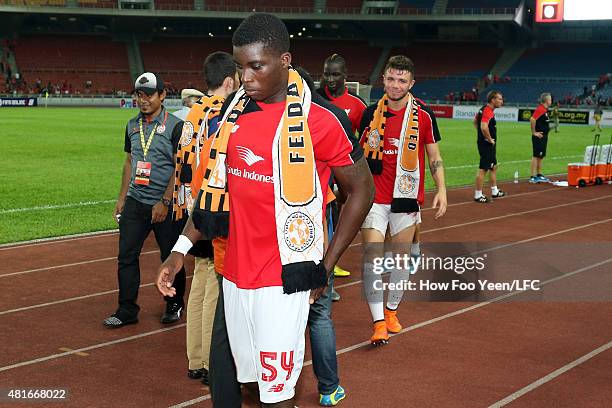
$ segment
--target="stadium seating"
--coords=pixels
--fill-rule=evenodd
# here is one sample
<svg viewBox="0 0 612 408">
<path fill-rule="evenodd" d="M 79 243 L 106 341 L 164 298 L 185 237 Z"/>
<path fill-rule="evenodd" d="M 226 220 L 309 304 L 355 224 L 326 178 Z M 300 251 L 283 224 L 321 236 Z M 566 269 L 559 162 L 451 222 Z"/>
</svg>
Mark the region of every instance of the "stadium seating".
<svg viewBox="0 0 612 408">
<path fill-rule="evenodd" d="M 382 50 L 380 47 L 370 47 L 366 41 L 345 41 L 341 42 L 316 40 L 299 40 L 293 39 L 291 45 L 291 50 L 293 57 L 294 65 L 303 67 L 309 71 L 314 80 L 318 80 L 321 76 L 323 72 L 323 66 L 324 60 L 332 54 L 337 53 L 344 57 L 347 63 L 348 75 L 348 81 L 357 81 L 363 83 L 367 83 Z"/>
<path fill-rule="evenodd" d="M 547 46 L 526 51 L 522 57 L 515 63 L 507 73 L 511 77 L 521 76 L 530 77 L 552 77 L 557 78 L 580 77 L 598 77 L 602 73 L 609 72 L 612 67 L 612 44 L 568 44 L 562 45 Z"/>
<path fill-rule="evenodd" d="M 118 8 L 118 2 L 115 0 L 78 0 L 77 3 L 79 7 L 90 8 Z"/>
<path fill-rule="evenodd" d="M 202 65 L 206 56 L 215 51 L 222 51 L 231 52 L 231 39 L 208 38 L 204 40 L 200 38 L 157 38 L 149 42 L 140 42 L 140 48 L 145 70 L 158 72 L 164 80 L 178 90 L 188 87 L 204 90 L 204 83 L 202 71 Z"/>
<path fill-rule="evenodd" d="M 212 11 L 245 11 L 288 12 L 300 12 L 304 13 L 313 11 L 314 0 L 297 0 L 290 3 L 284 0 L 205 0 L 205 9 Z M 174 0 L 166 0 L 170 1 Z"/>
<path fill-rule="evenodd" d="M 493 89 L 498 90 L 504 95 L 504 100 L 508 103 L 536 103 L 541 93 L 546 92 L 550 92 L 553 96 L 554 100 L 561 100 L 568 95 L 576 96 L 582 94 L 584 84 L 576 82 L 564 82 L 549 81 L 532 83 L 519 82 L 499 83 L 489 85 L 485 90 L 481 92 L 481 101 L 486 100 L 486 93 Z"/>
<path fill-rule="evenodd" d="M 398 14 L 426 14 L 430 13 L 435 2 L 435 0 L 400 0 L 398 7 Z"/>
<path fill-rule="evenodd" d="M 415 64 L 416 78 L 422 80 L 426 78 L 452 76 L 483 76 L 494 64 L 501 54 L 502 50 L 495 45 L 467 43 L 416 43 L 408 47 L 398 48 L 393 48 L 390 55 L 405 55 L 412 59 Z"/>
<path fill-rule="evenodd" d="M 477 81 L 474 79 L 445 79 L 441 80 L 433 80 L 417 81 L 414 86 L 412 91 L 413 95 L 424 100 L 444 100 L 449 93 L 452 92 L 459 94 L 465 91 L 469 91 L 475 86 Z"/>
<path fill-rule="evenodd" d="M 326 0 L 326 11 L 332 13 L 336 13 L 357 14 L 361 12 L 363 1 L 361 0 Z"/>
<path fill-rule="evenodd" d="M 129 92 L 132 87 L 128 66 L 126 43 L 114 42 L 109 37 L 87 36 L 32 36 L 23 37 L 16 41 L 15 48 L 15 55 L 18 66 L 25 79 L 31 84 L 38 78 L 43 83 L 61 84 L 65 82 L 72 85 L 74 91 L 85 92 L 85 82 L 90 80 L 92 84 L 91 91 L 108 93 L 113 90 Z"/>
<path fill-rule="evenodd" d="M 520 4 L 520 0 L 449 0 L 447 6 L 447 11 L 454 9 L 486 9 L 490 10 L 494 9 L 515 8 Z"/>
<path fill-rule="evenodd" d="M 194 10 L 194 0 L 155 0 L 155 9 L 160 10 Z"/>
</svg>

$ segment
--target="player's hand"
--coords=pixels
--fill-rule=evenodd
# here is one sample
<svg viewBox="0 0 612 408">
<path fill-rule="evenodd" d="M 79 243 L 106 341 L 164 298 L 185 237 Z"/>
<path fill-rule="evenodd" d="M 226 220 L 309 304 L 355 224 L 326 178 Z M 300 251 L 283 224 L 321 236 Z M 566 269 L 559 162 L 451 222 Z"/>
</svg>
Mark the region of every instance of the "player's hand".
<svg viewBox="0 0 612 408">
<path fill-rule="evenodd" d="M 119 198 L 116 203 L 116 205 L 113 213 L 113 217 L 116 222 L 119 223 L 119 220 L 118 215 L 119 217 L 122 212 L 125 204 L 125 198 Z"/>
<path fill-rule="evenodd" d="M 168 207 L 161 202 L 158 202 L 153 206 L 152 211 L 152 215 L 151 222 L 153 223 L 157 223 L 162 222 L 166 219 L 168 212 Z"/>
<path fill-rule="evenodd" d="M 311 289 L 310 293 L 309 304 L 313 304 L 322 296 L 324 292 L 327 288 L 327 283 L 324 287 L 313 289 Z M 323 266 L 325 270 L 326 276 L 326 282 L 329 282 L 329 279 L 334 270 L 334 266 L 329 266 L 325 264 L 325 260 L 321 262 L 323 262 Z"/>
<path fill-rule="evenodd" d="M 533 137 L 534 136 L 538 138 L 543 138 L 543 133 L 541 132 L 537 132 L 533 133 Z"/>
<path fill-rule="evenodd" d="M 172 286 L 176 273 L 182 268 L 184 261 L 184 257 L 181 253 L 175 252 L 171 252 L 170 256 L 163 263 L 158 270 L 158 275 L 156 285 L 159 292 L 164 296 L 174 297 L 176 293 L 176 289 Z"/>
<path fill-rule="evenodd" d="M 493 145 L 495 145 L 495 139 L 489 139 L 488 142 Z"/>
<path fill-rule="evenodd" d="M 309 304 L 311 305 L 315 303 L 323 294 L 326 289 L 327 289 L 327 285 L 324 287 L 315 289 L 311 289 L 310 293 Z"/>
<path fill-rule="evenodd" d="M 444 190 L 439 190 L 435 195 L 433 200 L 433 204 L 432 208 L 438 208 L 438 211 L 436 212 L 435 219 L 437 219 L 441 217 L 446 213 L 447 207 L 447 196 L 445 188 Z"/>
</svg>

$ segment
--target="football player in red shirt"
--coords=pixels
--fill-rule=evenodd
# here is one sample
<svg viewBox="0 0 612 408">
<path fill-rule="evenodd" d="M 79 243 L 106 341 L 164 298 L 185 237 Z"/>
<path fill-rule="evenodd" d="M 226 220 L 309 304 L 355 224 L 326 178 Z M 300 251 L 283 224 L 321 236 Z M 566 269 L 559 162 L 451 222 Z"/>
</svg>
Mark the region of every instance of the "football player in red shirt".
<svg viewBox="0 0 612 408">
<path fill-rule="evenodd" d="M 428 157 L 430 171 L 438 189 L 433 201 L 433 208 L 438 207 L 436 218 L 444 216 L 447 206 L 447 201 L 442 160 L 435 136 L 433 118 L 420 101 L 412 96 L 410 90 L 414 84 L 414 64 L 409 58 L 400 55 L 389 58 L 383 74 L 385 93 L 382 99 L 365 110 L 360 128 L 365 155 L 373 175 L 376 191 L 374 203 L 362 226 L 362 237 L 365 248 L 364 281 L 366 295 L 374 323 L 374 332 L 370 340 L 375 345 L 388 343 L 389 334 L 401 331 L 402 327 L 397 317 L 397 310 L 404 291 L 399 288 L 416 270 L 416 264 L 420 256 L 418 225 L 421 221 L 420 209 L 424 201 L 425 151 Z M 384 292 L 381 288 L 380 271 L 375 271 L 374 262 L 382 257 L 386 232 L 389 227 L 391 242 L 410 246 L 411 268 L 393 268 L 389 282 L 395 285 L 395 289 L 390 287 L 387 304 L 384 308 Z"/>
<path fill-rule="evenodd" d="M 341 56 L 337 54 L 333 54 L 325 60 L 324 64 L 323 79 L 317 92 L 324 98 L 345 111 L 349 118 L 354 132 L 358 130 L 366 105 L 364 101 L 346 87 L 347 68 L 345 59 Z"/>
<path fill-rule="evenodd" d="M 337 54 L 333 54 L 325 60 L 323 70 L 323 78 L 317 91 L 322 97 L 341 109 L 345 111 L 351 122 L 353 133 L 357 132 L 366 106 L 365 102 L 346 87 L 347 68 L 345 59 L 341 56 Z M 350 276 L 350 272 L 341 268 L 337 265 L 334 269 L 334 275 L 338 277 L 345 277 Z M 340 205 L 336 203 L 332 206 L 334 213 L 334 220 L 338 220 Z M 336 291 L 332 289 L 332 299 L 336 301 L 340 300 L 340 296 Z"/>
<path fill-rule="evenodd" d="M 303 106 L 286 102 L 296 96 L 294 83 L 289 81 L 297 75 L 291 67 L 288 32 L 283 22 L 271 14 L 255 13 L 243 21 L 233 35 L 233 54 L 241 72 L 243 86 L 234 97 L 230 96 L 224 106 L 223 118 L 216 137 L 229 134 L 226 145 L 211 153 L 213 170 L 208 173 L 199 199 L 184 230 L 168 260 L 160 267 L 157 287 L 162 293 L 173 294 L 172 281 L 175 273 L 183 263 L 186 250 L 206 233 L 206 238 L 227 234 L 223 287 L 228 335 L 240 383 L 258 383 L 260 399 L 265 407 L 294 407 L 295 386 L 304 362 L 304 333 L 310 305 L 323 293 L 325 283 L 318 285 L 320 272 L 324 283 L 341 255 L 354 238 L 370 207 L 374 193 L 373 182 L 361 149 L 353 140 L 347 118 L 312 92 L 309 101 L 307 86 L 304 90 Z M 327 186 L 331 173 L 347 198 L 337 230 L 327 250 L 318 262 L 300 262 L 312 273 L 304 275 L 292 272 L 291 281 L 287 280 L 284 245 L 310 251 L 320 242 L 311 243 L 310 235 L 323 236 L 323 219 L 314 219 L 305 214 L 308 203 L 292 209 L 287 224 L 277 225 L 277 220 L 285 215 L 275 212 L 284 205 L 278 201 L 278 188 L 284 185 L 284 197 L 291 196 L 308 182 L 308 178 L 292 185 L 276 184 L 279 169 L 272 164 L 283 159 L 282 166 L 306 161 L 314 157 L 310 171 L 314 173 L 315 197 L 323 208 L 320 186 Z M 297 131 L 308 132 L 313 156 L 302 156 L 293 153 L 283 157 L 273 156 L 273 147 L 285 128 L 283 117 L 293 117 L 305 115 L 307 127 L 302 122 Z M 225 188 L 228 201 L 215 199 L 214 204 L 219 210 L 211 211 L 210 192 L 212 188 Z M 289 139 L 289 147 L 303 146 L 309 139 Z M 290 132 L 296 132 L 296 125 L 288 127 Z M 311 284 L 309 288 L 302 288 L 305 282 Z M 283 241 L 277 238 L 284 231 Z M 317 269 L 310 271 L 310 263 Z"/>
</svg>

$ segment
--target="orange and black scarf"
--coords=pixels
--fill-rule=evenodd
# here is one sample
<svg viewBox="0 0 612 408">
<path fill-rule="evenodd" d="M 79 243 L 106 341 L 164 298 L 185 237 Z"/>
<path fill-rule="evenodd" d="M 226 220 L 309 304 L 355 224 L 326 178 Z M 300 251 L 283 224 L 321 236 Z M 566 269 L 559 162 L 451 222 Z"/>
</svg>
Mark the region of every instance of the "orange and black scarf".
<svg viewBox="0 0 612 408">
<path fill-rule="evenodd" d="M 277 239 L 281 260 L 284 293 L 291 293 L 326 286 L 327 274 L 322 264 L 323 254 L 323 195 L 317 171 L 312 141 L 307 121 L 311 103 L 311 90 L 296 70 L 289 69 L 285 110 L 277 129 L 271 149 L 272 155 Z M 228 235 L 230 195 L 227 188 L 227 172 L 226 163 L 228 142 L 235 124 L 250 100 L 242 88 L 236 94 L 224 115 L 220 126 L 214 138 L 200 194 L 200 210 L 194 218 L 194 224 L 202 233 L 205 240 Z"/>
<path fill-rule="evenodd" d="M 417 200 L 420 184 L 419 151 L 420 146 L 418 117 L 419 113 L 419 106 L 415 98 L 410 93 L 403 120 L 397 147 L 398 151 L 393 197 L 391 211 L 395 213 L 418 212 L 419 208 Z M 388 96 L 385 94 L 378 103 L 369 126 L 364 133 L 362 144 L 370 169 L 373 174 L 381 174 L 383 165 L 386 116 L 388 108 Z"/>
<path fill-rule="evenodd" d="M 204 142 L 208 136 L 208 124 L 210 120 L 219 115 L 224 101 L 222 97 L 205 95 L 196 102 L 189 112 L 184 122 L 180 141 L 177 152 L 177 157 L 175 167 L 175 183 L 173 195 L 173 208 L 175 220 L 179 220 L 188 215 L 193 206 L 193 202 L 191 188 L 192 175 L 195 174 L 199 161 L 200 151 Z"/>
</svg>

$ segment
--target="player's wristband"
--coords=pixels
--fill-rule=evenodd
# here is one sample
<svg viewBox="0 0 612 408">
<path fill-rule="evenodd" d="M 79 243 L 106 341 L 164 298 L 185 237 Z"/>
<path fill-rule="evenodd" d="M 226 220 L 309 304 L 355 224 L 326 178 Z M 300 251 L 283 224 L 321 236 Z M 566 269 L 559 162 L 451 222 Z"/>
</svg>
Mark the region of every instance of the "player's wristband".
<svg viewBox="0 0 612 408">
<path fill-rule="evenodd" d="M 193 247 L 193 243 L 189 240 L 189 238 L 184 235 L 180 235 L 177 241 L 173 247 L 171 252 L 177 252 L 186 255 L 189 250 Z"/>
</svg>

